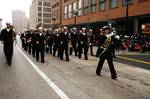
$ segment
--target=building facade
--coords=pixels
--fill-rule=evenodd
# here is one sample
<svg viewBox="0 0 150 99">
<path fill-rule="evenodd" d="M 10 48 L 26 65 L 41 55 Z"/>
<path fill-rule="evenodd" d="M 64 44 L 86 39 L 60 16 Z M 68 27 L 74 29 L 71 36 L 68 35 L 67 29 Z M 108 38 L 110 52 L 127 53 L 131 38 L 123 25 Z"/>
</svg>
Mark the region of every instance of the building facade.
<svg viewBox="0 0 150 99">
<path fill-rule="evenodd" d="M 61 23 L 62 17 L 62 10 L 61 12 L 62 4 L 62 0 L 52 0 L 52 19 L 53 23 L 52 27 L 55 28 L 61 27 L 61 25 L 62 21 Z"/>
<path fill-rule="evenodd" d="M 138 33 L 141 32 L 141 26 L 145 24 L 149 24 L 150 22 L 150 0 L 128 0 L 128 14 L 127 11 L 126 0 L 63 0 L 62 5 L 62 25 L 75 26 L 77 25 L 78 28 L 87 27 L 87 28 L 98 29 L 100 28 L 108 22 L 110 22 L 112 23 L 114 27 L 116 27 L 119 32 L 124 32 L 128 29 L 128 34 Z M 124 26 L 128 26 L 128 28 L 124 28 L 126 27 Z"/>
<path fill-rule="evenodd" d="M 2 29 L 2 19 L 0 17 L 0 32 Z"/>
<path fill-rule="evenodd" d="M 20 10 L 16 10 L 12 11 L 12 23 L 15 27 L 17 33 L 22 33 L 23 32 L 25 28 L 29 28 L 29 19 L 26 17 L 25 12 L 24 12 Z"/>
<path fill-rule="evenodd" d="M 34 29 L 40 27 L 44 27 L 42 28 L 47 29 L 51 27 L 52 23 L 51 16 L 52 18 L 51 13 L 51 1 L 53 0 L 33 0 L 32 3 L 32 5 L 30 7 L 30 28 Z"/>
</svg>

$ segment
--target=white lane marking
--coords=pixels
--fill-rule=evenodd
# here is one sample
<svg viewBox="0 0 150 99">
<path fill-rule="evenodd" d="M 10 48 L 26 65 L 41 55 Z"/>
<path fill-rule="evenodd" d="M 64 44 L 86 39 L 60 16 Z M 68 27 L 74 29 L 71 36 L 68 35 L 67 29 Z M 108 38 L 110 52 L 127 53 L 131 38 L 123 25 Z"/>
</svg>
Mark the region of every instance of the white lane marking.
<svg viewBox="0 0 150 99">
<path fill-rule="evenodd" d="M 34 63 L 29 59 L 27 55 L 24 54 L 22 50 L 18 47 L 17 48 L 20 52 L 31 65 L 41 76 L 48 84 L 60 97 L 62 99 L 69 99 L 69 98 L 57 85 L 53 82 L 52 81 L 52 80 L 47 77 Z"/>
</svg>

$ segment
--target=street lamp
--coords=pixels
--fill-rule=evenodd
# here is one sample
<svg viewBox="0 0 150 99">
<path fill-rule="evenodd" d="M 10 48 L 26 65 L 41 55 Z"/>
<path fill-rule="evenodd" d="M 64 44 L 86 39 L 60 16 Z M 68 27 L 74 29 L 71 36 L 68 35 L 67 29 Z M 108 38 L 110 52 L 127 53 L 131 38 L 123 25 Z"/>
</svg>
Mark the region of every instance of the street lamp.
<svg viewBox="0 0 150 99">
<path fill-rule="evenodd" d="M 78 14 L 78 10 L 76 10 L 78 9 L 74 10 L 74 24 L 76 28 L 76 18 Z"/>
<path fill-rule="evenodd" d="M 55 30 L 55 26 L 56 16 L 52 16 L 52 19 L 54 23 L 54 27 L 53 27 Z"/>
</svg>

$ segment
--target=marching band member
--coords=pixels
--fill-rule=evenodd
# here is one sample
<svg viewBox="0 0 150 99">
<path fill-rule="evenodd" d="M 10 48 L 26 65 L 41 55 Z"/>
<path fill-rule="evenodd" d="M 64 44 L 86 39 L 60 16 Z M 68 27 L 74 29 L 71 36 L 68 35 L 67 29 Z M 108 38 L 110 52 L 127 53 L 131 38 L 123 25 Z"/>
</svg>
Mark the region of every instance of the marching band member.
<svg viewBox="0 0 150 99">
<path fill-rule="evenodd" d="M 96 71 L 97 76 L 100 76 L 101 75 L 101 71 L 103 66 L 103 64 L 106 58 L 108 62 L 108 63 L 111 73 L 111 78 L 115 80 L 117 79 L 117 76 L 116 71 L 114 67 L 112 53 L 112 47 L 114 35 L 113 31 L 112 33 L 112 28 L 108 26 L 104 26 L 103 28 L 103 32 L 104 34 L 100 36 L 99 41 L 100 39 L 99 46 L 99 50 L 98 48 L 97 53 L 99 53 L 99 58 L 100 58 Z"/>
</svg>

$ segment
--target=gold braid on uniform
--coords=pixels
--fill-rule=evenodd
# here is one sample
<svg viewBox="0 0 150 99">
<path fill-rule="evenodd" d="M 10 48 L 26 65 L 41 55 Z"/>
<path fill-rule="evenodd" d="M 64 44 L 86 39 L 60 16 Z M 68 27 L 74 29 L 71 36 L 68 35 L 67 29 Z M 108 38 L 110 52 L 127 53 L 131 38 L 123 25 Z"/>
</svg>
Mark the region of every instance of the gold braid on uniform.
<svg viewBox="0 0 150 99">
<path fill-rule="evenodd" d="M 100 49 L 101 53 L 100 53 L 99 57 L 107 50 L 111 43 L 111 37 L 109 37 L 109 39 L 108 37 L 102 45 L 101 45 Z"/>
</svg>

